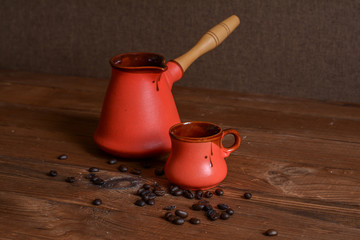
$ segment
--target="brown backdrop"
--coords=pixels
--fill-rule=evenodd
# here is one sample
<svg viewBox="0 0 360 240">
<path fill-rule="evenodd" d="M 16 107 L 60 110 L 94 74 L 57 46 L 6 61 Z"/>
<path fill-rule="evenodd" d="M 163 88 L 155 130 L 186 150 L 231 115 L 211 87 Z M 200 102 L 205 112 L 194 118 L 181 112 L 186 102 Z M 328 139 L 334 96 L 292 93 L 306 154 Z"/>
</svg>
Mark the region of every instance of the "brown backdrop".
<svg viewBox="0 0 360 240">
<path fill-rule="evenodd" d="M 108 78 L 110 74 L 109 58 L 116 54 L 137 51 L 159 52 L 169 60 L 178 56 L 186 51 L 211 27 L 232 14 L 238 15 L 241 20 L 240 27 L 218 48 L 200 58 L 189 68 L 184 77 L 178 84 L 198 87 L 219 88 L 237 91 L 350 102 L 360 102 L 360 1 L 343 0 L 315 1 L 295 1 L 275 0 L 271 1 L 177 0 L 168 1 L 156 0 L 141 1 L 127 0 L 120 1 L 82 0 L 50 1 L 2 0 L 0 10 L 1 55 L 0 68 L 61 74 Z"/>
</svg>

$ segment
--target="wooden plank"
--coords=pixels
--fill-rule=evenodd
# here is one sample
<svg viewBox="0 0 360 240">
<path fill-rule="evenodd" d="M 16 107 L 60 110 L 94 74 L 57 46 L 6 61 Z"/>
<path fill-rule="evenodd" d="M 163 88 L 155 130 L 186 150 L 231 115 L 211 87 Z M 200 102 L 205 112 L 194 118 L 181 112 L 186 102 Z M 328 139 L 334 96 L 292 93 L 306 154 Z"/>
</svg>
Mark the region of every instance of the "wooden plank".
<svg viewBox="0 0 360 240">
<path fill-rule="evenodd" d="M 214 205 L 225 202 L 236 210 L 236 214 L 227 221 L 219 220 L 212 222 L 205 217 L 203 212 L 196 212 L 189 209 L 194 200 L 168 195 L 157 199 L 155 206 L 138 207 L 133 204 L 138 197 L 134 195 L 140 184 L 158 182 L 166 188 L 169 184 L 165 176 L 159 177 L 154 176 L 154 169 L 164 165 L 166 158 L 154 159 L 150 162 L 120 159 L 116 165 L 110 165 L 106 162 L 114 157 L 99 150 L 91 138 L 96 127 L 108 80 L 4 71 L 0 71 L 0 183 L 0 236 L 4 239 L 136 239 L 140 238 L 169 239 L 223 239 L 225 235 L 232 239 L 262 239 L 264 230 L 275 227 L 279 232 L 277 239 L 357 239 L 360 234 L 360 164 L 360 107 L 355 104 L 333 103 L 211 90 L 175 87 L 174 94 L 182 120 L 203 120 L 217 123 L 226 128 L 236 128 L 242 136 L 242 146 L 227 159 L 228 176 L 220 185 L 226 191 L 223 197 L 214 197 L 209 200 Z M 106 180 L 114 178 L 132 178 L 135 186 L 122 189 L 99 188 L 83 177 L 91 166 L 99 167 L 101 176 Z M 171 224 L 161 218 L 166 211 L 161 208 L 168 205 L 174 205 L 201 219 L 200 227 L 185 223 L 182 227 Z M 140 168 L 144 171 L 140 177 L 127 173 L 120 173 L 116 168 L 121 164 L 125 164 L 130 168 Z M 104 203 L 97 207 L 91 204 L 92 200 L 100 196 Z M 53 168 L 60 173 L 54 179 L 46 174 Z M 242 196 L 245 191 L 253 192 L 253 198 L 247 201 Z M 74 176 L 77 181 L 72 184 L 65 182 L 67 176 Z M 68 160 L 58 160 L 57 156 L 63 153 L 69 154 Z M 224 142 L 231 145 L 231 137 Z M 124 181 L 122 187 L 128 186 Z"/>
</svg>

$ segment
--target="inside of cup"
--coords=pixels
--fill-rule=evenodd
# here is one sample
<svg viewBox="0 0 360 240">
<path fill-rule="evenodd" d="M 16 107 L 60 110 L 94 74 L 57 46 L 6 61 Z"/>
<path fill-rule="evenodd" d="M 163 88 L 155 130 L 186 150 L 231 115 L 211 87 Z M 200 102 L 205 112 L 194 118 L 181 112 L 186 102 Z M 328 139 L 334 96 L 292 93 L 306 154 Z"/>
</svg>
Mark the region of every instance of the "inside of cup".
<svg viewBox="0 0 360 240">
<path fill-rule="evenodd" d="M 185 138 L 204 138 L 213 136 L 218 134 L 221 132 L 221 128 L 218 126 L 214 124 L 203 122 L 185 122 L 187 123 L 183 123 L 176 126 L 171 129 L 171 134 L 175 135 L 176 137 Z"/>
</svg>

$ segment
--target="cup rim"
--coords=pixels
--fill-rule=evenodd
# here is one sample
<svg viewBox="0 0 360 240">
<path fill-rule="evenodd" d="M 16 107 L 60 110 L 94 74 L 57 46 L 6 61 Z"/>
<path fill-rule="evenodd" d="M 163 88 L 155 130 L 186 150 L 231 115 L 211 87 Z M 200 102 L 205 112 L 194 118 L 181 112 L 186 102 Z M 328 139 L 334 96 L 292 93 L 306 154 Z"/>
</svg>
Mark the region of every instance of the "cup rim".
<svg viewBox="0 0 360 240">
<path fill-rule="evenodd" d="M 171 138 L 182 141 L 189 142 L 209 142 L 217 140 L 222 136 L 223 131 L 221 127 L 216 124 L 208 122 L 202 121 L 186 121 L 188 122 L 184 122 L 178 123 L 169 128 L 169 133 Z M 191 124 L 198 124 L 210 125 L 216 127 L 219 131 L 216 133 L 208 136 L 202 137 L 188 137 L 176 135 L 174 132 L 174 130 L 182 126 L 186 125 L 190 125 Z"/>
</svg>

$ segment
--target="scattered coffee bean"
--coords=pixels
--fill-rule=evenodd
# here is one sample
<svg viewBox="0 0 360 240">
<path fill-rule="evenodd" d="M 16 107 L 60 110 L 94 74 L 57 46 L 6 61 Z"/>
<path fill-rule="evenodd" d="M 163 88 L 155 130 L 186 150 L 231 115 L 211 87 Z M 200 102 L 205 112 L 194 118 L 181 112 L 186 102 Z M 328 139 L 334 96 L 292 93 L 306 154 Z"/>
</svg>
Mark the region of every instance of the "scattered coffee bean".
<svg viewBox="0 0 360 240">
<path fill-rule="evenodd" d="M 143 205 L 144 207 L 146 203 L 144 202 L 146 201 L 144 201 L 140 199 L 136 201 L 135 204 L 135 205 L 143 207 Z"/>
<path fill-rule="evenodd" d="M 144 193 L 145 189 L 143 188 L 139 188 L 137 191 L 137 195 L 141 195 L 143 191 Z"/>
<path fill-rule="evenodd" d="M 145 184 L 141 187 L 145 189 L 145 190 L 149 190 L 151 187 L 151 185 L 149 184 Z"/>
<path fill-rule="evenodd" d="M 227 210 L 226 208 L 226 213 L 230 214 L 228 215 L 233 215 L 234 214 L 234 210 L 230 208 L 228 208 Z"/>
<path fill-rule="evenodd" d="M 111 165 L 113 165 L 117 163 L 117 159 L 110 159 L 107 163 Z"/>
<path fill-rule="evenodd" d="M 99 172 L 99 168 L 95 167 L 91 167 L 91 169 L 90 167 L 88 171 L 91 172 Z"/>
<path fill-rule="evenodd" d="M 224 204 L 218 204 L 217 207 L 221 210 L 225 210 L 229 208 L 228 205 Z"/>
<path fill-rule="evenodd" d="M 136 175 L 140 175 L 142 173 L 141 169 L 140 169 L 135 168 L 131 170 L 131 173 Z"/>
<path fill-rule="evenodd" d="M 180 188 L 176 185 L 171 185 L 169 189 L 170 191 L 170 193 L 172 193 L 178 190 Z"/>
<path fill-rule="evenodd" d="M 170 222 L 172 222 L 176 219 L 179 219 L 179 217 L 174 215 L 170 215 L 172 216 L 169 216 L 166 220 Z"/>
<path fill-rule="evenodd" d="M 179 189 L 175 191 L 171 194 L 174 196 L 179 196 L 183 195 L 183 190 L 181 189 Z"/>
<path fill-rule="evenodd" d="M 164 218 L 168 220 L 169 218 L 170 217 L 174 215 L 170 212 L 167 212 L 164 217 L 166 217 Z"/>
<path fill-rule="evenodd" d="M 177 218 L 173 220 L 172 223 L 177 225 L 181 225 L 184 224 L 185 220 L 182 218 Z"/>
<path fill-rule="evenodd" d="M 211 198 L 213 195 L 213 193 L 209 191 L 207 191 L 204 193 L 204 197 L 209 198 Z"/>
<path fill-rule="evenodd" d="M 213 210 L 213 209 L 212 205 L 208 204 L 206 204 L 205 206 L 204 204 L 203 210 L 206 211 Z"/>
<path fill-rule="evenodd" d="M 122 165 L 120 165 L 118 169 L 120 172 L 127 172 L 128 170 L 128 168 L 126 166 Z"/>
<path fill-rule="evenodd" d="M 156 194 L 155 194 L 151 192 L 146 195 L 148 198 L 149 199 L 155 199 L 156 198 Z"/>
<path fill-rule="evenodd" d="M 141 198 L 142 197 L 149 194 L 150 193 L 152 192 L 150 190 L 146 190 L 144 189 L 140 194 Z"/>
<path fill-rule="evenodd" d="M 183 196 L 189 199 L 193 199 L 195 196 L 193 191 L 189 190 L 185 190 L 183 193 Z"/>
<path fill-rule="evenodd" d="M 162 209 L 166 210 L 171 210 L 176 209 L 176 206 L 172 205 L 171 206 L 167 206 Z"/>
<path fill-rule="evenodd" d="M 65 180 L 66 182 L 73 183 L 75 182 L 75 177 L 67 177 Z"/>
<path fill-rule="evenodd" d="M 100 186 L 105 184 L 105 181 L 103 179 L 96 177 L 92 179 L 93 184 L 98 185 Z"/>
<path fill-rule="evenodd" d="M 155 199 L 148 199 L 146 202 L 146 204 L 150 205 L 154 205 L 155 203 Z"/>
<path fill-rule="evenodd" d="M 53 177 L 57 176 L 57 171 L 55 170 L 51 170 L 48 174 L 48 175 Z"/>
<path fill-rule="evenodd" d="M 278 234 L 278 232 L 276 230 L 272 229 L 268 229 L 264 234 L 264 235 L 269 236 L 277 236 Z"/>
<path fill-rule="evenodd" d="M 204 207 L 205 206 L 200 204 L 196 203 L 198 204 L 193 204 L 192 207 L 193 210 L 197 211 L 201 211 Z"/>
<path fill-rule="evenodd" d="M 206 211 L 206 216 L 210 217 L 209 216 L 216 213 L 216 210 L 212 209 L 210 209 Z"/>
<path fill-rule="evenodd" d="M 200 224 L 200 219 L 196 218 L 191 218 L 189 221 L 190 223 L 195 225 Z"/>
<path fill-rule="evenodd" d="M 221 189 L 217 189 L 216 188 L 215 193 L 217 196 L 221 196 L 224 195 L 224 191 Z"/>
<path fill-rule="evenodd" d="M 220 216 L 221 219 L 226 220 L 230 218 L 230 215 L 228 213 L 224 212 L 222 212 Z"/>
<path fill-rule="evenodd" d="M 245 199 L 251 199 L 252 198 L 252 194 L 250 193 L 245 193 L 244 196 Z"/>
<path fill-rule="evenodd" d="M 102 204 L 102 200 L 100 199 L 95 199 L 94 201 L 93 199 L 93 203 L 92 201 L 93 205 L 97 205 L 97 206 Z"/>
<path fill-rule="evenodd" d="M 69 157 L 65 154 L 63 154 L 57 157 L 59 158 L 57 159 L 61 160 L 65 160 Z"/>
<path fill-rule="evenodd" d="M 196 199 L 200 199 L 199 200 L 203 198 L 203 191 L 202 190 L 198 190 L 197 192 L 196 190 L 195 197 Z"/>
<path fill-rule="evenodd" d="M 166 192 L 165 193 L 165 189 L 164 191 L 161 187 L 158 187 L 154 188 L 153 192 L 158 196 L 164 196 Z"/>
<path fill-rule="evenodd" d="M 209 209 L 206 213 L 207 217 L 211 220 L 214 221 L 218 219 L 220 215 L 220 214 L 215 211 L 217 210 L 212 209 L 210 211 Z"/>
<path fill-rule="evenodd" d="M 87 174 L 85 177 L 86 179 L 90 179 L 90 180 L 94 178 L 96 175 L 97 174 L 91 173 Z"/>
<path fill-rule="evenodd" d="M 188 215 L 188 213 L 184 211 L 180 210 L 176 210 L 175 213 L 176 215 L 182 218 L 186 218 Z"/>
<path fill-rule="evenodd" d="M 155 169 L 154 172 L 156 176 L 160 176 L 164 175 L 164 169 Z"/>
</svg>

